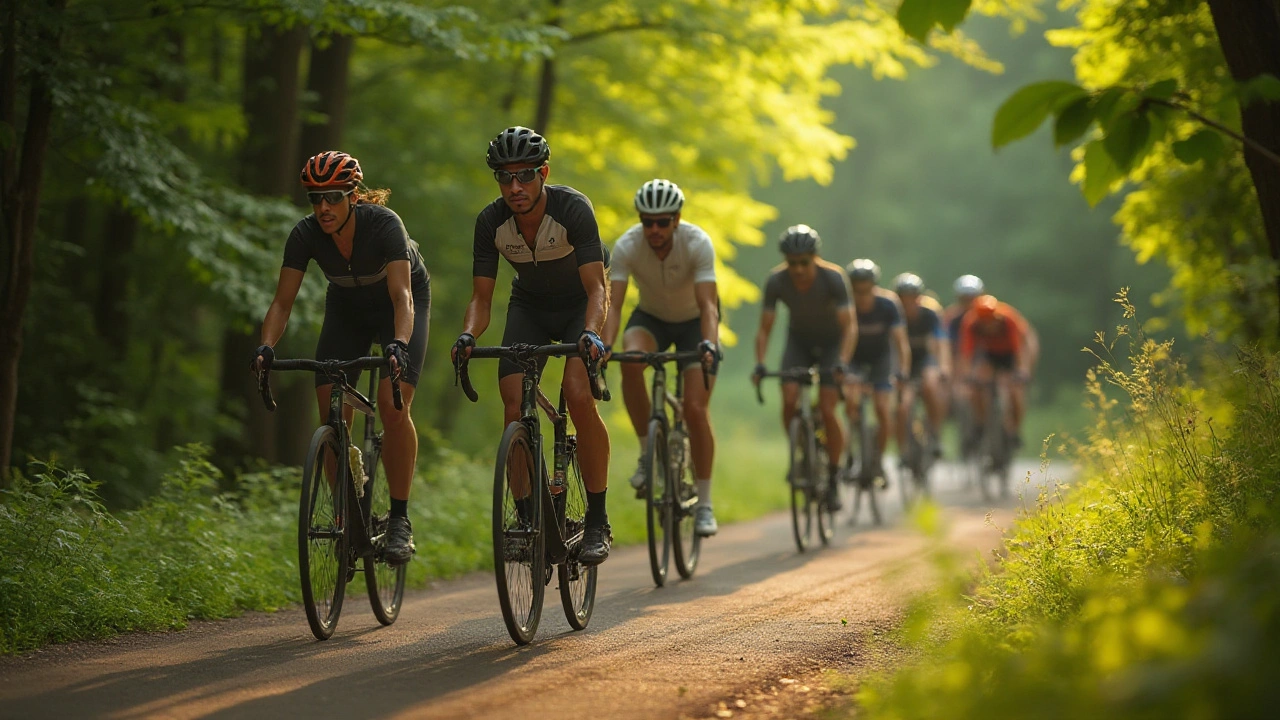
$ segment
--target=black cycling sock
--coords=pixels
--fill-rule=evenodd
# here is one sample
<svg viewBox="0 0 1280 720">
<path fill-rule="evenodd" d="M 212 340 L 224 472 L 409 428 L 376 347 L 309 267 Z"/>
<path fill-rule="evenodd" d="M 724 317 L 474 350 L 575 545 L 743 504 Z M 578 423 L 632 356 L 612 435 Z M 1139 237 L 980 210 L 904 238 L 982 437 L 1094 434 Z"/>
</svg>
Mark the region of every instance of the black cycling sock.
<svg viewBox="0 0 1280 720">
<path fill-rule="evenodd" d="M 608 523 L 608 519 L 606 505 L 606 494 L 607 490 L 596 493 L 587 490 L 587 501 L 586 524 L 589 526 L 598 527 Z"/>
<path fill-rule="evenodd" d="M 407 500 L 398 500 L 391 497 L 390 504 L 390 517 L 403 517 L 407 518 Z"/>
</svg>

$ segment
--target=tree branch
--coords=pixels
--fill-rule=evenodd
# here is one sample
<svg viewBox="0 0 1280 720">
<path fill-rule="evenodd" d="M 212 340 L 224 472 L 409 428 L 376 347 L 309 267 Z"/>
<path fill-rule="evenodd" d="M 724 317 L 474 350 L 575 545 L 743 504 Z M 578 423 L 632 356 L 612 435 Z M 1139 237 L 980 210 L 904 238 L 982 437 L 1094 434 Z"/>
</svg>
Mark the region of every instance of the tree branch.
<svg viewBox="0 0 1280 720">
<path fill-rule="evenodd" d="M 634 31 L 660 29 L 670 27 L 665 23 L 659 23 L 643 21 L 633 23 L 602 28 L 585 32 L 579 35 L 575 35 L 565 40 L 564 44 L 573 44 L 587 42 L 604 36 Z"/>
<path fill-rule="evenodd" d="M 1179 102 L 1150 98 L 1144 98 L 1148 102 L 1184 112 L 1194 119 L 1240 142 L 1271 162 L 1280 165 L 1280 155 L 1254 140 L 1249 138 Z"/>
</svg>

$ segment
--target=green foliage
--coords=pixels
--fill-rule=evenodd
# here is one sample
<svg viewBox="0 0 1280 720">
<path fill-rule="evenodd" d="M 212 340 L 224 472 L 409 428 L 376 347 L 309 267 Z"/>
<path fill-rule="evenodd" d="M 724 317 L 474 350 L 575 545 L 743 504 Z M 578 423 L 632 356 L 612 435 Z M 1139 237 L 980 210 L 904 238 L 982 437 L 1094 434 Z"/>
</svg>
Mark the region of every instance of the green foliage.
<svg viewBox="0 0 1280 720">
<path fill-rule="evenodd" d="M 992 146 L 997 148 L 1033 133 L 1051 113 L 1059 113 L 1085 96 L 1085 91 L 1075 84 L 1061 81 L 1044 81 L 1026 86 L 1015 93 L 997 110 L 992 129 Z"/>
<path fill-rule="evenodd" d="M 1249 717 L 1274 703 L 1275 643 L 1280 637 L 1280 607 L 1273 590 L 1280 578 L 1280 441 L 1271 430 L 1280 420 L 1280 357 L 1247 350 L 1206 389 L 1191 382 L 1169 344 L 1151 341 L 1127 324 L 1111 339 L 1100 338 L 1094 354 L 1100 362 L 1087 387 L 1097 423 L 1080 456 L 1080 481 L 1044 490 L 1006 536 L 1004 552 L 967 593 L 936 618 L 929 633 L 931 661 L 873 683 L 860 697 L 870 717 L 995 718 L 1036 716 L 1071 717 Z M 1129 341 L 1130 356 L 1123 360 L 1112 355 L 1117 341 Z"/>
<path fill-rule="evenodd" d="M 904 32 L 911 37 L 921 42 L 925 41 L 928 34 L 935 26 L 939 26 L 944 32 L 951 33 L 968 13 L 973 0 L 903 0 L 898 10 L 897 18 Z"/>
</svg>

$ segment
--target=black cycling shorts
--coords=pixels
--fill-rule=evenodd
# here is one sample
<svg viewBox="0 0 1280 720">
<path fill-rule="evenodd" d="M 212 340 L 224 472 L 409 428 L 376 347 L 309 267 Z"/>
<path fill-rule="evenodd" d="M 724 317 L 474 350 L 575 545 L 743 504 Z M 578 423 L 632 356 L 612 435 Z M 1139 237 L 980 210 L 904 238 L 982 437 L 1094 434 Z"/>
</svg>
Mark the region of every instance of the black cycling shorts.
<svg viewBox="0 0 1280 720">
<path fill-rule="evenodd" d="M 507 346 L 518 343 L 541 345 L 556 343 L 577 343 L 585 329 L 585 314 L 587 303 L 585 298 L 578 304 L 565 309 L 548 309 L 535 307 L 513 297 L 509 303 L 502 345 Z M 519 365 L 506 358 L 501 358 L 498 370 L 499 379 L 523 372 Z M 539 368 L 545 367 L 546 358 L 539 358 Z"/>
<path fill-rule="evenodd" d="M 814 345 L 803 342 L 792 336 L 788 336 L 780 366 L 783 370 L 806 369 L 817 363 L 820 368 L 820 386 L 834 387 L 838 385 L 831 370 L 841 363 L 839 342 L 825 345 Z"/>
<path fill-rule="evenodd" d="M 938 361 L 932 354 L 925 352 L 916 353 L 913 348 L 912 359 L 911 374 L 910 376 L 912 380 L 920 380 L 923 376 L 923 371 L 928 367 L 935 367 L 939 365 Z"/>
<path fill-rule="evenodd" d="M 996 370 L 1011 371 L 1014 369 L 1015 353 L 1002 353 L 983 352 L 980 356 Z"/>
<path fill-rule="evenodd" d="M 627 331 L 639 327 L 652 336 L 656 343 L 656 352 L 663 352 L 673 345 L 677 352 L 696 351 L 702 340 L 701 317 L 687 321 L 675 323 L 664 321 L 637 308 L 632 314 L 626 326 Z M 696 359 L 682 363 L 682 369 L 700 364 Z"/>
<path fill-rule="evenodd" d="M 315 354 L 316 360 L 351 360 L 369 355 L 371 347 L 375 341 L 383 346 L 395 339 L 394 320 L 394 308 L 389 295 L 381 294 L 367 304 L 354 301 L 342 289 L 331 286 L 326 294 L 325 315 Z M 428 342 L 430 307 L 430 286 L 428 281 L 413 288 L 414 326 L 408 349 L 409 363 L 402 375 L 402 382 L 416 387 L 424 360 Z M 314 384 L 318 387 L 332 383 L 324 375 L 316 374 Z M 347 372 L 348 383 L 355 387 L 361 374 Z M 379 374 L 384 378 L 389 376 L 389 370 L 383 369 Z"/>
<path fill-rule="evenodd" d="M 854 372 L 858 374 L 863 382 L 872 385 L 876 391 L 887 391 L 892 389 L 891 374 L 891 361 L 893 353 L 888 349 L 871 357 L 860 357 L 856 352 L 851 362 Z"/>
</svg>

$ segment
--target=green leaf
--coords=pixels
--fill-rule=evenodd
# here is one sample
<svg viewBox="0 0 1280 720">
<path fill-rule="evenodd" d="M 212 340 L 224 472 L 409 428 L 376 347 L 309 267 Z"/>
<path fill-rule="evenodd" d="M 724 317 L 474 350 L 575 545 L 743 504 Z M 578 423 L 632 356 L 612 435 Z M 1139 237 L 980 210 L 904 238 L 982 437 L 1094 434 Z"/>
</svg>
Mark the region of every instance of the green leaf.
<svg viewBox="0 0 1280 720">
<path fill-rule="evenodd" d="M 1116 167 L 1110 155 L 1103 145 L 1102 141 L 1094 140 L 1085 147 L 1084 161 L 1085 175 L 1082 185 L 1082 193 L 1091 207 L 1095 206 L 1110 193 L 1113 184 L 1123 176 Z"/>
<path fill-rule="evenodd" d="M 1224 144 L 1221 136 L 1217 131 L 1209 129 L 1203 129 L 1188 138 L 1173 144 L 1172 149 L 1175 156 L 1182 162 L 1189 165 L 1201 160 L 1209 161 L 1215 159 L 1221 155 L 1224 149 Z"/>
<path fill-rule="evenodd" d="M 1103 141 L 1104 146 L 1121 174 L 1127 174 L 1144 153 L 1151 130 L 1151 123 L 1145 112 L 1132 111 L 1119 116 L 1106 126 Z"/>
<path fill-rule="evenodd" d="M 1102 91 L 1095 104 L 1095 116 L 1099 123 L 1104 126 L 1108 125 L 1119 115 L 1136 109 L 1139 103 L 1139 98 L 1127 89 L 1119 87 L 1111 87 Z"/>
<path fill-rule="evenodd" d="M 1159 100 L 1170 100 L 1179 90 L 1177 79 L 1167 79 L 1155 83 L 1147 87 L 1142 93 L 1143 97 Z"/>
<path fill-rule="evenodd" d="M 1093 96 L 1084 96 L 1076 99 L 1061 109 L 1056 118 L 1054 130 L 1054 138 L 1055 146 L 1061 147 L 1077 140 L 1086 132 L 1095 119 L 1094 100 Z"/>
<path fill-rule="evenodd" d="M 1242 109 L 1257 101 L 1274 102 L 1280 102 L 1280 78 L 1270 74 L 1261 74 L 1247 81 L 1238 83 L 1236 90 Z"/>
<path fill-rule="evenodd" d="M 1028 135 L 1035 131 L 1050 113 L 1087 94 L 1080 86 L 1065 81 L 1045 81 L 1022 87 L 1006 100 L 996 112 L 992 130 L 992 145 L 997 148 Z"/>
<path fill-rule="evenodd" d="M 935 25 L 941 26 L 944 31 L 949 33 L 964 19 L 970 8 L 972 0 L 903 0 L 898 10 L 897 17 L 900 26 L 907 35 L 923 43 L 926 39 L 929 32 Z"/>
</svg>

